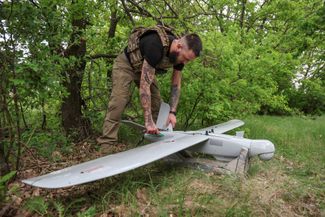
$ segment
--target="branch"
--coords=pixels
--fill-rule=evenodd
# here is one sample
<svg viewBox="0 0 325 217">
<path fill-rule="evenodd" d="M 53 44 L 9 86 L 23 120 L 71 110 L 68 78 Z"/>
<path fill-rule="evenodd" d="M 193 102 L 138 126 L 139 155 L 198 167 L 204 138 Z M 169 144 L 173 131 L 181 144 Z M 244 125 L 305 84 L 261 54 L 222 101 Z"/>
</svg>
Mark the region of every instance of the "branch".
<svg viewBox="0 0 325 217">
<path fill-rule="evenodd" d="M 196 2 L 201 10 L 205 13 L 207 13 L 204 8 L 203 8 L 198 0 L 196 0 Z"/>
<path fill-rule="evenodd" d="M 195 112 L 195 110 L 200 101 L 200 99 L 203 95 L 203 91 L 200 91 L 196 98 L 193 106 L 191 110 L 191 111 L 187 117 L 186 115 L 185 128 L 185 132 L 189 126 L 191 117 L 193 117 L 193 115 Z"/>
<path fill-rule="evenodd" d="M 29 3 L 30 1 L 33 5 L 39 9 L 39 5 L 32 0 L 29 0 Z"/>
<path fill-rule="evenodd" d="M 135 23 L 129 9 L 127 7 L 124 0 L 121 0 L 123 7 L 125 12 L 129 18 L 133 26 L 135 26 Z"/>
<path fill-rule="evenodd" d="M 93 59 L 104 58 L 109 58 L 107 59 L 116 58 L 117 56 L 117 54 L 94 54 L 96 55 L 92 55 L 85 57 L 88 59 L 95 60 Z"/>
<path fill-rule="evenodd" d="M 152 18 L 153 19 L 158 23 L 160 22 L 160 20 L 151 14 L 149 11 L 142 7 L 138 4 L 132 0 L 127 0 L 133 5 L 141 12 L 145 15 L 147 15 L 147 16 Z"/>
<path fill-rule="evenodd" d="M 242 29 L 244 25 L 244 21 L 246 9 L 246 0 L 241 0 L 242 6 L 241 4 L 242 8 L 241 6 L 240 22 L 240 28 Z"/>
<path fill-rule="evenodd" d="M 159 20 L 159 24 L 164 25 L 163 21 L 162 20 L 163 15 L 162 14 L 159 10 L 154 4 L 153 6 L 159 14 L 160 15 L 159 18 L 160 16 Z"/>
<path fill-rule="evenodd" d="M 175 16 L 175 18 L 178 18 L 179 17 L 177 13 L 175 11 L 166 0 L 164 0 L 165 3 L 169 8 Z"/>
<path fill-rule="evenodd" d="M 144 14 L 137 10 L 133 9 L 129 9 L 129 12 L 140 15 L 140 16 L 147 17 L 151 17 L 150 15 Z M 178 17 L 171 15 L 169 16 L 163 16 L 160 18 L 165 19 L 177 19 Z"/>
</svg>

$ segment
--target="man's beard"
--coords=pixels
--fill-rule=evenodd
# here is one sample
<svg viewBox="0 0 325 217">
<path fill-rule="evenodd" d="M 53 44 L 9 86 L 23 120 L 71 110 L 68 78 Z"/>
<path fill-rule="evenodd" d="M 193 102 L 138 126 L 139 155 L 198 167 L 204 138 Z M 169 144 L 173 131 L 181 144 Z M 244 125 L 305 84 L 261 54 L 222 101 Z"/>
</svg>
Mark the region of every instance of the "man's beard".
<svg viewBox="0 0 325 217">
<path fill-rule="evenodd" d="M 174 51 L 172 52 L 170 52 L 168 57 L 170 62 L 173 64 L 176 64 L 177 62 L 177 58 L 179 54 L 177 53 L 179 52 Z"/>
</svg>

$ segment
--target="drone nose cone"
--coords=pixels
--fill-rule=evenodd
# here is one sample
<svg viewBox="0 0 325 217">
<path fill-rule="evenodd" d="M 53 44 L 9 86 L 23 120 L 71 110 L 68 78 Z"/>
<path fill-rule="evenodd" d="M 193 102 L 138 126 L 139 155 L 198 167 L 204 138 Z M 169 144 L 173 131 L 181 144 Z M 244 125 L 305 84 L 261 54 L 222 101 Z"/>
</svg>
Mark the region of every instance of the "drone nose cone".
<svg viewBox="0 0 325 217">
<path fill-rule="evenodd" d="M 251 144 L 251 156 L 255 156 L 258 155 L 260 159 L 265 161 L 268 160 L 272 159 L 273 155 L 274 157 L 275 148 L 273 143 L 267 140 L 253 140 Z"/>
</svg>

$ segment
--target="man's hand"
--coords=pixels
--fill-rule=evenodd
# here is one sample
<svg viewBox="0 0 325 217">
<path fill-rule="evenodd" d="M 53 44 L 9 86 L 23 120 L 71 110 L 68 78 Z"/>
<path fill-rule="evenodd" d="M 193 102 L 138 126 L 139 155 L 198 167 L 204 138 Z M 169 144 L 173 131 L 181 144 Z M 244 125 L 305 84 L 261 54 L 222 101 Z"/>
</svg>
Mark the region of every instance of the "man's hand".
<svg viewBox="0 0 325 217">
<path fill-rule="evenodd" d="M 175 128 L 176 123 L 177 121 L 176 122 L 176 118 L 175 114 L 170 113 L 168 117 L 167 124 L 168 127 L 169 123 L 171 123 L 173 128 Z"/>
<path fill-rule="evenodd" d="M 146 133 L 151 134 L 160 134 L 159 130 L 153 122 L 149 123 L 146 123 L 145 125 L 146 129 Z"/>
</svg>

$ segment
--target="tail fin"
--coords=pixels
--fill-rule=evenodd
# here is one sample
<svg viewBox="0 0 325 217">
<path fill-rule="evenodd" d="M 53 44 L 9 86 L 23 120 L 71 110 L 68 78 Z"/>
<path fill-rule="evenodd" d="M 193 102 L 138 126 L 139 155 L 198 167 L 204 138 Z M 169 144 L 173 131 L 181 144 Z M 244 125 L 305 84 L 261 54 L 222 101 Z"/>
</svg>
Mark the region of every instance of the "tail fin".
<svg viewBox="0 0 325 217">
<path fill-rule="evenodd" d="M 169 104 L 162 102 L 160 108 L 158 116 L 156 123 L 156 127 L 161 130 L 173 131 L 172 125 L 170 123 L 167 127 L 167 122 L 169 114 L 170 108 Z M 131 121 L 126 120 L 122 120 L 122 122 L 126 124 L 143 132 L 144 131 L 147 129 L 144 126 Z"/>
<path fill-rule="evenodd" d="M 162 102 L 160 108 L 158 116 L 156 123 L 157 128 L 164 130 L 171 131 L 173 131 L 172 125 L 167 123 L 169 114 L 170 108 L 169 104 Z"/>
</svg>

